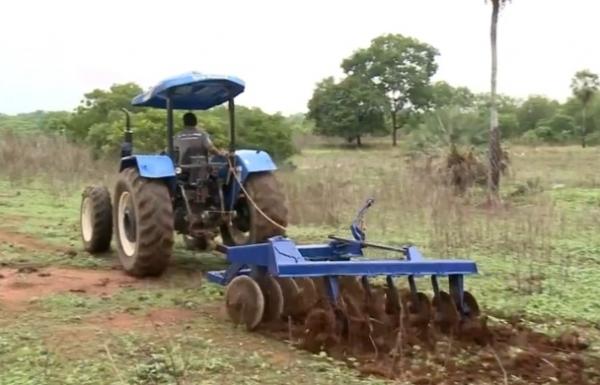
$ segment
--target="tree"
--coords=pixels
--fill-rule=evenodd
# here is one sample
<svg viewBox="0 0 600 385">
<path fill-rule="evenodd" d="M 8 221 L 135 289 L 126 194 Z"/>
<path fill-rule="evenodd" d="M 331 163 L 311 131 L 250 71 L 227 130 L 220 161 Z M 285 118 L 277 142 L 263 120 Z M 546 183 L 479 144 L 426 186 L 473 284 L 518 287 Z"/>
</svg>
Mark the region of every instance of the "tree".
<svg viewBox="0 0 600 385">
<path fill-rule="evenodd" d="M 118 154 L 119 144 L 123 139 L 124 117 L 121 108 L 125 107 L 132 112 L 132 126 L 134 133 L 134 148 L 141 153 L 161 152 L 167 148 L 166 127 L 166 110 L 149 108 L 131 107 L 131 99 L 140 92 L 142 88 L 132 83 L 114 85 L 108 90 L 95 90 L 86 94 L 81 104 L 66 122 L 67 135 L 74 140 L 91 145 L 96 154 L 107 153 Z M 285 159 L 295 152 L 292 142 L 292 131 L 290 125 L 282 115 L 270 115 L 257 108 L 236 107 L 237 137 L 238 147 L 267 150 L 276 160 Z M 216 145 L 224 148 L 228 142 L 229 115 L 226 107 L 220 106 L 209 110 L 197 112 L 199 123 L 211 136 Z M 177 133 L 182 127 L 182 115 L 184 111 L 174 111 L 174 129 Z M 60 130 L 62 121 L 58 120 L 50 125 Z"/>
<path fill-rule="evenodd" d="M 369 80 L 387 96 L 387 107 L 392 125 L 393 146 L 397 144 L 397 131 L 403 124 L 401 117 L 411 115 L 406 112 L 415 111 L 428 105 L 431 98 L 430 80 L 437 70 L 435 58 L 439 53 L 435 48 L 414 38 L 396 34 L 388 34 L 373 39 L 370 46 L 364 49 L 360 49 L 343 61 L 342 67 L 346 74 L 355 77 L 361 77 Z"/>
<path fill-rule="evenodd" d="M 26 113 L 21 113 L 14 115 L 10 115 L 0 114 L 0 131 L 5 129 L 20 133 L 32 133 L 42 131 L 46 128 L 46 121 L 51 118 L 62 116 L 69 113 L 58 111 L 57 112 L 51 111 L 46 111 L 39 110 Z"/>
<path fill-rule="evenodd" d="M 559 113 L 548 119 L 541 120 L 534 131 L 539 139 L 549 142 L 557 142 L 555 143 L 563 142 L 574 135 L 575 131 L 575 124 L 573 118 L 570 116 Z"/>
<path fill-rule="evenodd" d="M 543 96 L 533 95 L 527 98 L 518 108 L 517 112 L 517 116 L 519 127 L 519 135 L 527 131 L 535 129 L 541 121 L 551 119 L 558 111 L 560 104 L 556 101 Z"/>
<path fill-rule="evenodd" d="M 238 135 L 237 140 L 239 148 L 254 149 L 259 149 L 267 151 L 275 160 L 282 160 L 294 154 L 296 150 L 292 142 L 292 129 L 290 124 L 286 121 L 285 117 L 279 114 L 269 114 L 258 108 L 250 108 L 242 106 L 236 108 L 236 123 Z M 228 132 L 229 123 L 227 119 L 223 119 L 224 132 Z M 223 136 L 228 139 L 228 133 Z M 227 109 L 222 108 L 223 112 Z"/>
<path fill-rule="evenodd" d="M 484 118 L 476 111 L 466 111 L 458 105 L 447 105 L 429 111 L 424 114 L 417 128 L 408 134 L 408 143 L 411 148 L 421 150 L 426 152 L 430 149 L 436 149 L 440 147 L 445 147 L 450 150 L 456 146 L 478 146 L 486 142 L 485 131 L 482 132 L 481 128 L 485 123 Z"/>
<path fill-rule="evenodd" d="M 517 114 L 519 106 L 519 101 L 512 97 L 500 94 L 496 94 L 496 109 L 499 127 L 502 127 L 502 133 L 506 136 L 517 136 L 520 130 Z M 491 95 L 488 93 L 475 95 L 473 109 L 477 111 L 479 115 L 485 118 L 485 121 L 489 125 L 491 114 Z M 489 147 L 489 131 L 488 129 L 486 137 Z M 486 123 L 483 123 L 481 127 L 485 127 Z"/>
<path fill-rule="evenodd" d="M 490 0 L 492 4 L 492 10 L 490 34 L 491 48 L 491 81 L 490 104 L 490 120 L 489 143 L 489 162 L 488 189 L 490 193 L 490 198 L 495 201 L 499 198 L 499 192 L 502 156 L 500 131 L 497 104 L 497 26 L 500 7 L 505 4 L 508 0 Z"/>
<path fill-rule="evenodd" d="M 290 115 L 285 118 L 286 122 L 290 127 L 293 133 L 297 133 L 306 134 L 312 132 L 314 128 L 314 122 L 308 119 L 304 113 L 296 113 L 291 115 Z"/>
<path fill-rule="evenodd" d="M 325 79 L 318 84 L 308 104 L 308 117 L 315 122 L 315 132 L 323 135 L 338 136 L 344 137 L 350 141 L 356 140 L 357 145 L 362 146 L 361 137 L 366 134 L 372 134 L 385 133 L 384 110 L 385 98 L 383 94 L 366 79 L 353 76 L 349 76 L 337 84 L 331 77 Z"/>
<path fill-rule="evenodd" d="M 123 108 L 127 108 L 133 111 L 142 111 L 138 108 L 132 108 L 130 103 L 133 97 L 142 92 L 141 87 L 133 83 L 127 83 L 125 84 L 118 84 L 111 86 L 109 90 L 96 89 L 84 95 L 84 98 L 76 109 L 71 119 L 68 124 L 68 133 L 71 138 L 77 140 L 85 140 L 89 132 L 91 126 L 98 123 L 106 123 L 109 119 L 109 114 L 113 111 L 117 111 Z"/>
<path fill-rule="evenodd" d="M 583 70 L 577 72 L 573 78 L 571 84 L 572 93 L 582 102 L 582 111 L 581 109 L 582 119 L 581 142 L 582 147 L 586 147 L 587 126 L 586 115 L 588 105 L 600 87 L 600 81 L 598 75 L 588 70 Z"/>
<path fill-rule="evenodd" d="M 466 87 L 454 87 L 446 82 L 444 81 L 438 81 L 433 84 L 431 90 L 431 104 L 433 108 L 447 107 L 452 106 L 462 108 L 474 107 L 475 95 Z"/>
</svg>

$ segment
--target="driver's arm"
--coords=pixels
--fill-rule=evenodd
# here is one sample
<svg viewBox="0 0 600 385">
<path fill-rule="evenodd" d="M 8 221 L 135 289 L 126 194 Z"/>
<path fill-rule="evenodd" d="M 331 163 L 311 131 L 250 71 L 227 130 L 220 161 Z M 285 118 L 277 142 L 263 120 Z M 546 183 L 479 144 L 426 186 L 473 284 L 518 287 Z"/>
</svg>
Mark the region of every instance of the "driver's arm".
<svg viewBox="0 0 600 385">
<path fill-rule="evenodd" d="M 213 143 L 208 134 L 202 135 L 205 139 L 205 145 L 209 153 L 213 154 L 214 155 L 219 155 L 224 156 L 228 153 L 226 151 L 218 149 Z"/>
</svg>

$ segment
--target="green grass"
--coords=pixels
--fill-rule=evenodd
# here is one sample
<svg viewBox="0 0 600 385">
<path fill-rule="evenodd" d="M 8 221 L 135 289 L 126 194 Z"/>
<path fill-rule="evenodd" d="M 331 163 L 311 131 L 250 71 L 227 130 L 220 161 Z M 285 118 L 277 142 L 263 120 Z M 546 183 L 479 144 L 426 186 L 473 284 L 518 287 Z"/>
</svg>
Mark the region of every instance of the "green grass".
<svg viewBox="0 0 600 385">
<path fill-rule="evenodd" d="M 299 166 L 296 172 L 283 175 L 283 180 L 291 196 L 291 209 L 296 221 L 305 225 L 291 228 L 290 234 L 302 240 L 314 240 L 330 233 L 348 234 L 347 227 L 355 211 L 366 197 L 374 196 L 377 201 L 367 216 L 368 238 L 373 242 L 397 244 L 413 242 L 429 257 L 453 257 L 473 259 L 477 262 L 481 275 L 467 278 L 466 284 L 487 311 L 496 314 L 520 314 L 534 320 L 560 320 L 594 325 L 600 323 L 600 286 L 593 284 L 600 279 L 600 239 L 597 235 L 600 222 L 600 181 L 591 165 L 595 163 L 600 153 L 599 148 L 583 149 L 574 146 L 533 148 L 517 146 L 510 148 L 512 167 L 510 174 L 504 178 L 502 192 L 507 209 L 492 212 L 477 207 L 486 198 L 482 191 L 475 189 L 462 198 L 455 198 L 419 175 L 413 175 L 405 165 L 402 150 L 383 148 L 356 151 L 336 149 L 309 149 L 293 161 Z M 514 194 L 518 186 L 528 186 L 521 193 Z M 425 291 L 431 290 L 427 281 L 421 285 Z M 380 252 L 370 251 L 370 255 L 381 256 Z M 316 209 L 311 217 L 312 205 Z"/>
<path fill-rule="evenodd" d="M 355 372 L 344 365 L 334 363 L 323 357 L 313 356 L 300 352 L 294 352 L 288 357 L 274 357 L 272 343 L 257 341 L 248 342 L 241 333 L 235 332 L 230 335 L 217 335 L 221 339 L 231 338 L 235 343 L 210 338 L 221 327 L 217 324 L 201 321 L 193 321 L 188 324 L 188 330 L 164 330 L 157 336 L 141 332 L 90 333 L 86 342 L 80 341 L 81 346 L 70 342 L 57 345 L 55 340 L 50 344 L 42 342 L 52 330 L 44 328 L 37 332 L 5 331 L 0 332 L 0 362 L 3 368 L 0 385 L 21 385 L 38 384 L 42 385 L 87 384 L 92 385 L 125 384 L 219 384 L 225 383 L 258 384 L 280 384 L 291 379 L 298 384 L 383 384 L 377 379 L 359 379 Z M 286 346 L 277 346 L 275 354 L 285 354 Z M 250 344 L 251 350 L 246 350 L 244 344 Z M 78 353 L 76 357 L 70 357 L 74 350 Z"/>
<path fill-rule="evenodd" d="M 65 195 L 49 193 L 42 185 L 37 184 L 33 186 L 13 185 L 7 182 L 0 181 L 0 191 L 6 192 L 0 195 L 0 207 L 9 223 L 0 224 L 4 227 L 9 227 L 44 240 L 53 245 L 64 247 L 74 247 L 79 246 L 79 235 L 78 222 L 80 191 Z"/>
<path fill-rule="evenodd" d="M 359 378 L 355 372 L 344 364 L 333 362 L 326 357 L 313 355 L 292 349 L 282 342 L 275 342 L 258 335 L 235 329 L 210 314 L 206 307 L 214 308 L 220 304 L 221 289 L 213 285 L 205 285 L 195 288 L 164 288 L 152 290 L 127 290 L 117 293 L 108 300 L 89 296 L 70 294 L 50 296 L 35 302 L 29 311 L 9 320 L 0 319 L 0 365 L 3 369 L 0 385 L 126 384 L 220 384 L 232 382 L 246 384 L 280 384 L 292 378 L 296 384 L 383 384 L 380 380 Z M 111 315 L 128 314 L 141 318 L 149 311 L 164 308 L 192 309 L 196 313 L 194 317 L 174 325 L 137 327 L 129 329 L 111 328 L 89 322 Z"/>
<path fill-rule="evenodd" d="M 504 180 L 502 192 L 508 208 L 494 212 L 478 207 L 485 195 L 477 189 L 460 199 L 410 172 L 401 150 L 382 147 L 355 151 L 336 148 L 310 149 L 292 159 L 299 169 L 280 174 L 288 196 L 291 220 L 289 235 L 300 243 L 324 241 L 329 233 L 348 237 L 348 225 L 356 210 L 367 197 L 374 196 L 377 202 L 367 216 L 368 241 L 399 245 L 412 241 L 429 257 L 452 257 L 474 259 L 481 274 L 466 278 L 467 288 L 476 295 L 484 311 L 497 317 L 520 315 L 541 331 L 553 333 L 575 325 L 591 341 L 600 342 L 597 326 L 600 322 L 600 236 L 600 182 L 591 166 L 600 154 L 596 149 L 562 148 L 512 148 L 513 173 Z M 146 288 L 124 289 L 104 298 L 72 293 L 35 299 L 26 312 L 16 314 L 0 313 L 0 384 L 163 384 L 280 383 L 375 384 L 382 381 L 357 378 L 355 372 L 326 359 L 291 350 L 284 344 L 235 329 L 211 315 L 222 301 L 222 288 L 190 278 L 190 273 L 225 267 L 220 255 L 186 252 L 178 239 L 169 274 Z M 4 218 L 0 230 L 28 234 L 59 250 L 74 250 L 77 254 L 33 249 L 0 241 L 0 263 L 11 266 L 30 265 L 107 269 L 117 264 L 114 252 L 96 258 L 81 250 L 78 225 L 80 191 L 51 193 L 40 182 L 32 186 L 0 182 L 0 210 Z M 90 325 L 89 320 L 109 314 L 127 314 L 141 318 L 150 311 L 163 308 L 188 309 L 198 314 L 196 318 L 163 329 L 169 339 L 153 330 L 107 330 Z M 417 282 L 421 290 L 432 293 L 427 278 Z M 392 258 L 393 254 L 367 250 L 369 256 Z M 77 341 L 77 334 L 90 335 L 90 342 Z M 518 186 L 529 186 L 518 194 L 512 194 Z M 62 335 L 69 329 L 75 338 Z M 65 336 L 60 341 L 51 336 Z"/>
<path fill-rule="evenodd" d="M 395 244 L 415 243 L 430 257 L 452 256 L 475 259 L 482 275 L 467 279 L 467 284 L 487 310 L 500 314 L 519 312 L 533 318 L 553 317 L 574 321 L 599 322 L 600 288 L 592 283 L 600 277 L 597 264 L 600 260 L 600 237 L 595 236 L 600 212 L 600 188 L 586 187 L 587 169 L 573 170 L 582 163 L 579 155 L 585 159 L 597 154 L 569 147 L 540 149 L 521 148 L 513 149 L 513 166 L 518 172 L 505 181 L 506 190 L 552 168 L 554 175 L 551 181 L 541 182 L 543 192 L 519 197 L 511 211 L 491 218 L 482 210 L 461 211 L 455 207 L 441 207 L 442 214 L 428 213 L 426 206 L 403 210 L 411 201 L 399 202 L 394 210 L 387 191 L 383 191 L 367 219 L 370 240 Z M 337 206 L 333 221 L 323 217 L 323 210 L 319 210 L 321 221 L 296 218 L 300 225 L 292 225 L 288 234 L 299 242 L 320 242 L 329 234 L 347 235 L 347 226 L 355 209 L 371 187 L 376 192 L 384 182 L 388 187 L 405 189 L 404 185 L 417 183 L 404 171 L 379 162 L 381 158 L 401 160 L 403 154 L 386 149 L 352 150 L 320 148 L 307 150 L 292 161 L 299 166 L 296 172 L 283 175 L 283 181 L 294 199 L 295 189 L 302 189 L 304 202 L 290 198 L 293 208 L 306 209 L 308 199 L 318 208 L 319 193 L 311 191 L 310 179 L 316 189 L 322 185 L 333 185 L 330 196 L 323 196 L 326 206 Z M 32 252 L 8 245 L 1 245 L 2 261 L 10 264 L 29 263 L 98 268 L 115 264 L 113 252 L 102 258 L 93 257 L 79 249 L 78 218 L 80 192 L 52 196 L 40 185 L 32 188 L 20 187 L 16 196 L 9 193 L 0 197 L 0 206 L 13 221 L 10 225 L 22 233 L 32 234 L 52 245 L 77 249 L 77 256 L 51 252 Z M 194 255 L 178 247 L 175 254 L 174 267 L 190 270 L 206 270 L 223 267 L 220 256 Z M 397 174 L 405 179 L 400 185 L 387 182 Z M 340 175 L 339 170 L 356 170 L 356 175 Z M 314 178 L 315 170 L 333 179 Z M 13 191 L 6 181 L 0 184 L 3 191 Z M 550 185 L 556 182 L 568 183 L 556 189 Z M 344 198 L 342 189 L 349 189 L 349 201 Z M 383 256 L 378 252 L 368 251 L 372 256 Z M 300 188 L 296 183 L 307 183 Z"/>
<path fill-rule="evenodd" d="M 184 250 L 178 240 L 170 273 L 162 278 L 159 285 L 146 289 L 125 289 L 106 297 L 67 293 L 32 299 L 27 312 L 14 314 L 0 313 L 0 385 L 127 384 L 218 384 L 233 382 L 243 384 L 280 384 L 292 378 L 299 384 L 336 384 L 340 381 L 349 384 L 381 384 L 381 380 L 360 378 L 344 364 L 334 363 L 328 359 L 289 349 L 287 345 L 231 329 L 231 325 L 213 319 L 201 310 L 209 306 L 214 310 L 221 304 L 223 287 L 191 280 L 186 273 L 225 267 L 223 259 L 218 255 L 193 253 Z M 68 196 L 49 195 L 42 189 L 20 187 L 18 195 L 0 196 L 0 206 L 11 220 L 9 231 L 33 235 L 49 245 L 78 251 L 75 256 L 49 251 L 42 252 L 4 243 L 0 245 L 0 262 L 9 266 L 30 265 L 104 269 L 116 264 L 114 251 L 98 258 L 80 250 L 78 228 L 79 193 Z M 141 318 L 150 310 L 163 308 L 181 308 L 200 312 L 198 317 L 159 335 L 153 330 L 106 330 L 89 325 L 89 320 L 98 319 L 109 314 L 126 314 Z M 9 192 L 8 183 L 0 183 L 0 188 Z M 87 335 L 83 341 L 76 338 L 81 332 Z M 278 355 L 290 355 L 285 360 L 275 359 Z M 64 338 L 57 340 L 51 337 L 57 333 Z M 244 344 L 251 345 L 252 349 L 245 349 Z"/>
</svg>

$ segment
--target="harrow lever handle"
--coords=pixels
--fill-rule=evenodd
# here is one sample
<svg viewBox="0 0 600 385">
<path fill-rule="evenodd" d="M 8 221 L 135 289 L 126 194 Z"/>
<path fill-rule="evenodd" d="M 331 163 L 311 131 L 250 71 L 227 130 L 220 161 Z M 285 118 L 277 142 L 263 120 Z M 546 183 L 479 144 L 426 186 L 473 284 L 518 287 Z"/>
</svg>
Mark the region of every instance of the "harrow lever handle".
<svg viewBox="0 0 600 385">
<path fill-rule="evenodd" d="M 350 227 L 351 232 L 356 241 L 363 242 L 366 238 L 365 230 L 364 225 L 363 219 L 366 212 L 374 203 L 376 201 L 372 198 L 368 198 L 365 203 L 357 213 Z"/>
<path fill-rule="evenodd" d="M 334 240 L 347 243 L 353 243 L 358 244 L 362 247 L 370 247 L 378 249 L 391 251 L 400 252 L 406 256 L 407 248 L 409 246 L 398 247 L 376 244 L 368 242 L 350 239 L 339 237 L 333 235 L 329 235 L 328 238 Z"/>
</svg>

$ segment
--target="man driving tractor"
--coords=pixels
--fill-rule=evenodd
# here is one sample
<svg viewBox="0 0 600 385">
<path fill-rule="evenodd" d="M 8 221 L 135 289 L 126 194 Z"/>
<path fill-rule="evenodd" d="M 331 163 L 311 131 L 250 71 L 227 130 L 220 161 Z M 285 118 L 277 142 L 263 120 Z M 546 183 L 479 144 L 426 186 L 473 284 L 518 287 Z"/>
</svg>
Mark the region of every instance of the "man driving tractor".
<svg viewBox="0 0 600 385">
<path fill-rule="evenodd" d="M 208 133 L 204 130 L 197 127 L 197 119 L 194 113 L 188 112 L 184 114 L 183 119 L 184 127 L 182 131 L 175 136 L 174 141 L 175 150 L 180 164 L 189 164 L 190 160 L 189 157 L 195 155 L 201 155 L 207 158 L 209 154 L 225 156 L 227 155 L 227 151 L 218 149 L 212 142 Z"/>
<path fill-rule="evenodd" d="M 188 207 L 195 207 L 200 211 L 199 207 L 204 207 L 219 196 L 218 192 L 219 186 L 214 178 L 207 173 L 207 169 L 203 169 L 202 164 L 208 165 L 208 155 L 215 155 L 228 156 L 227 151 L 218 149 L 212 142 L 208 133 L 204 130 L 197 127 L 197 117 L 191 112 L 186 112 L 183 117 L 184 129 L 174 136 L 174 142 L 175 158 L 180 166 L 192 166 L 192 168 L 182 171 L 182 177 L 189 183 L 193 183 L 196 187 L 189 189 L 191 199 L 186 198 Z M 202 228 L 201 220 L 191 214 L 188 220 L 190 229 L 195 228 L 194 235 L 185 237 L 186 243 L 197 249 L 214 249 L 213 232 Z M 203 159 L 198 162 L 198 158 Z"/>
</svg>

